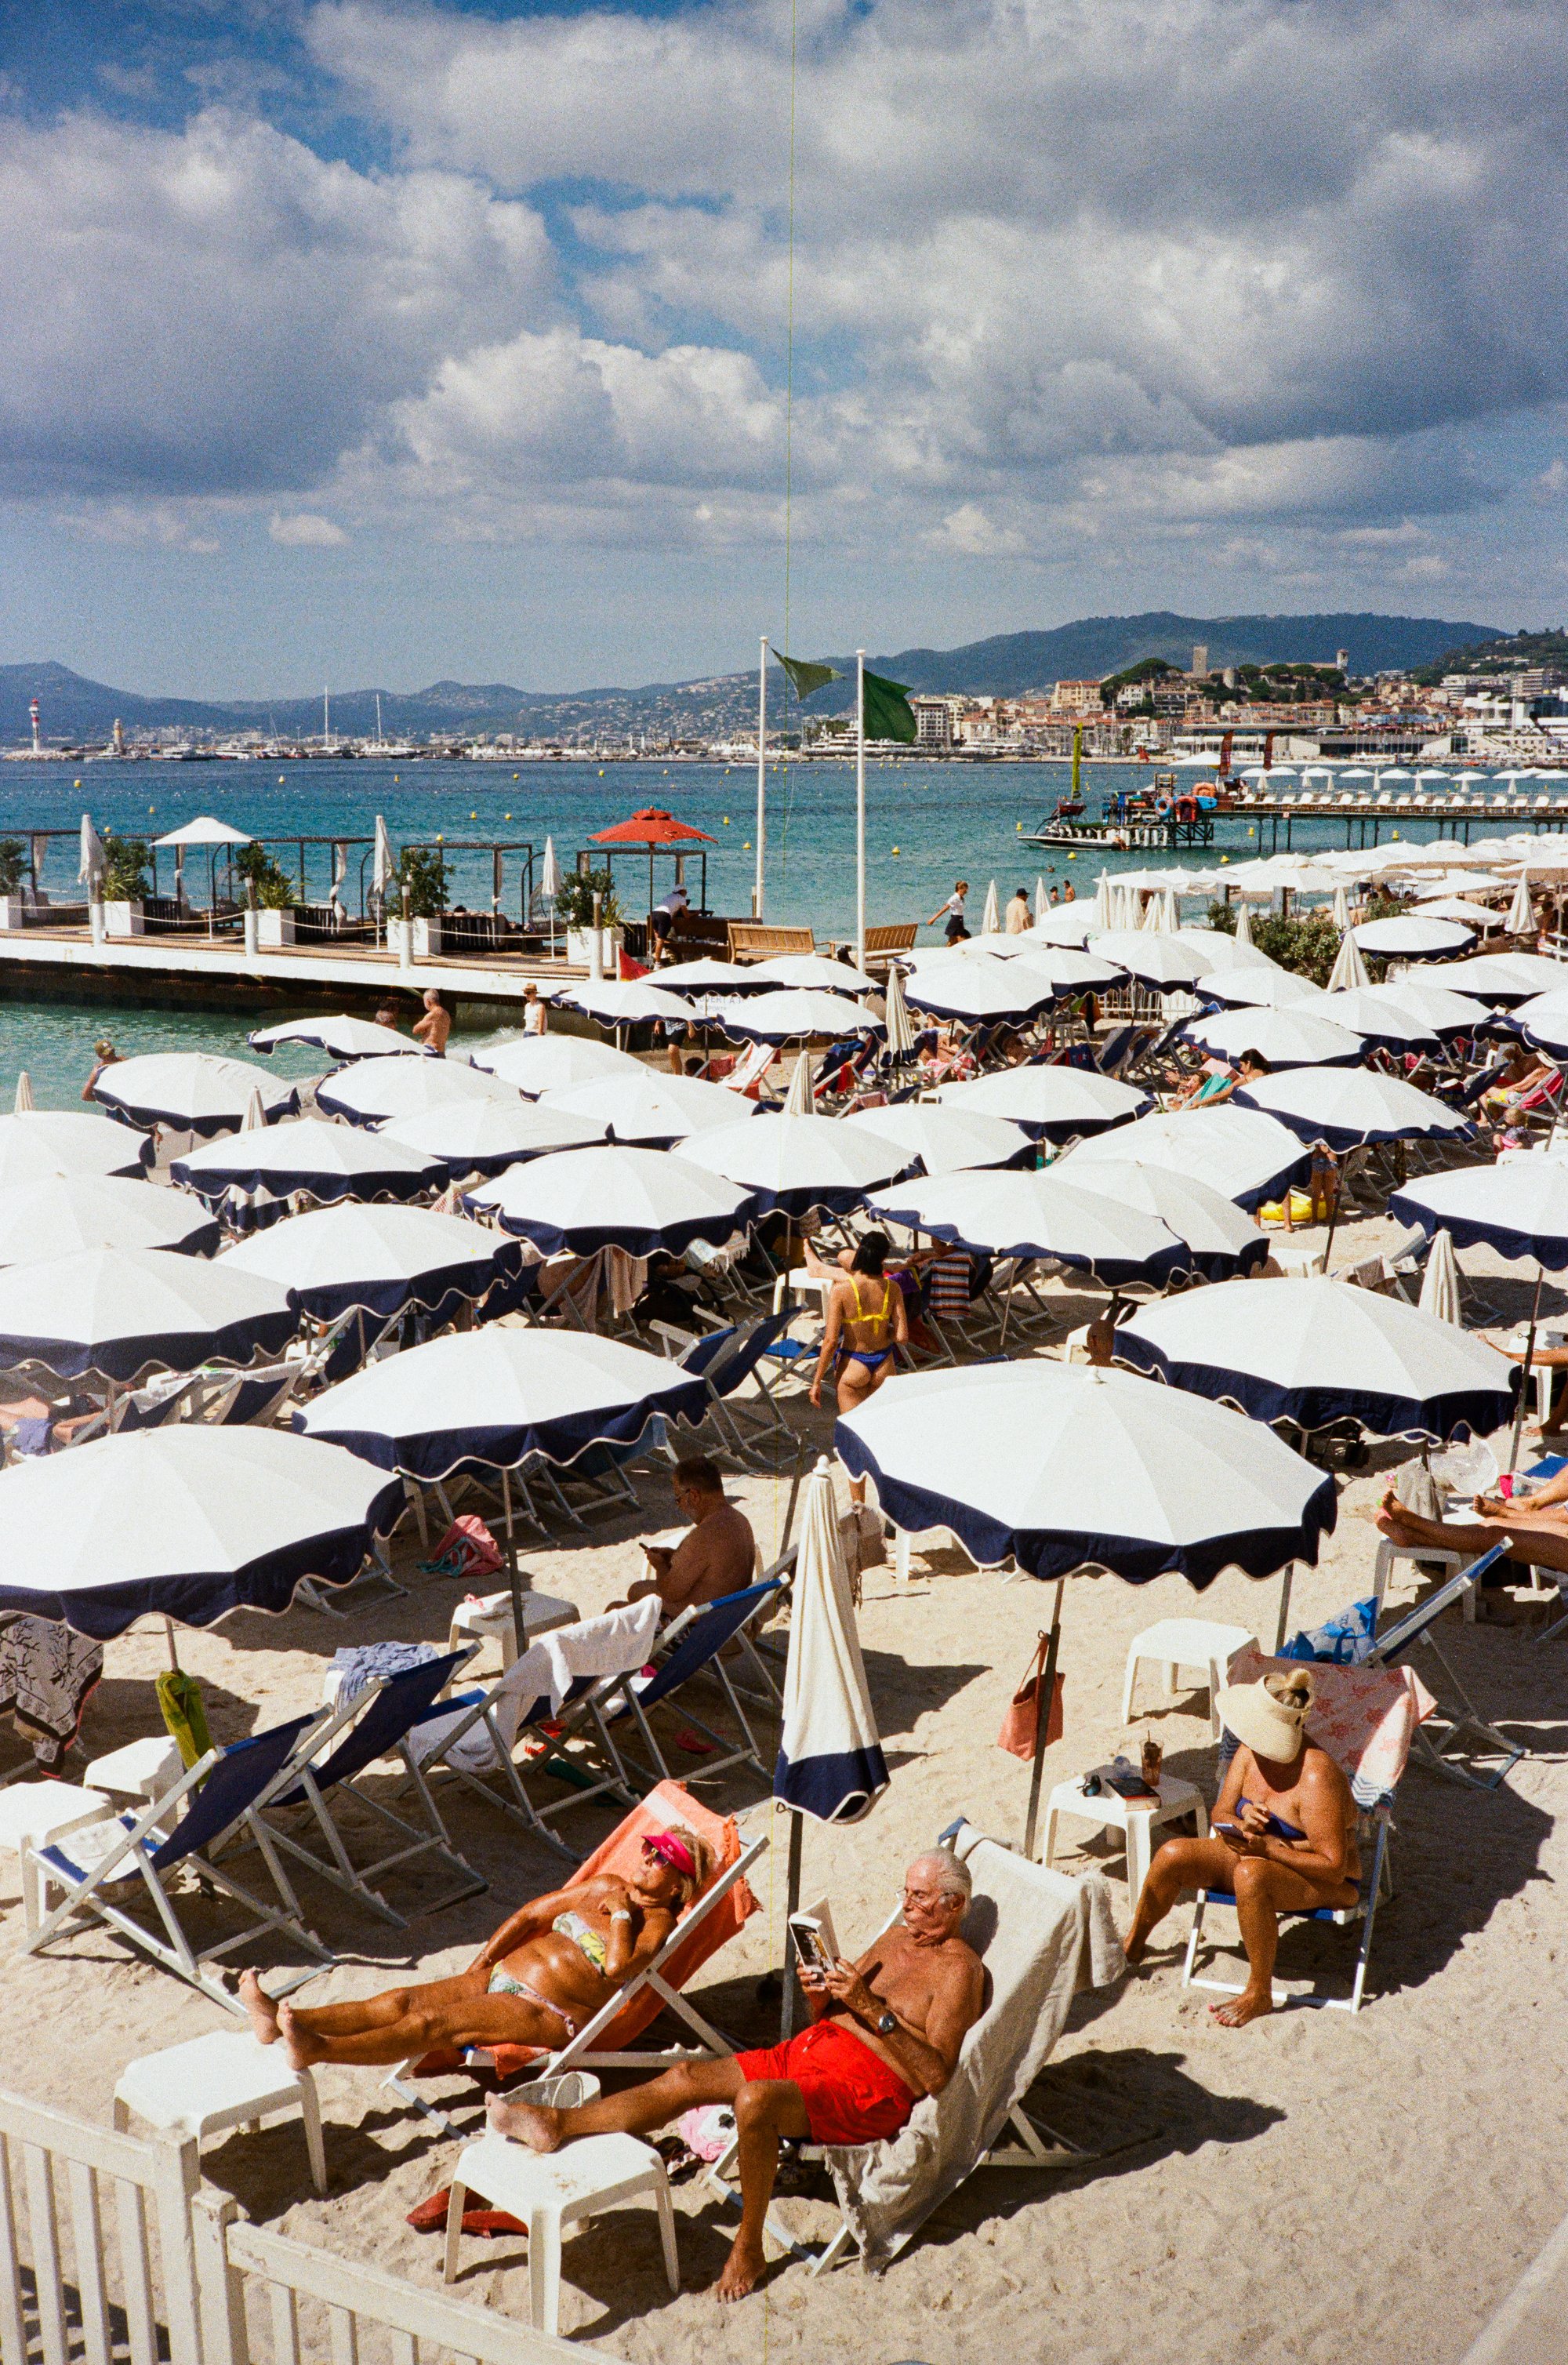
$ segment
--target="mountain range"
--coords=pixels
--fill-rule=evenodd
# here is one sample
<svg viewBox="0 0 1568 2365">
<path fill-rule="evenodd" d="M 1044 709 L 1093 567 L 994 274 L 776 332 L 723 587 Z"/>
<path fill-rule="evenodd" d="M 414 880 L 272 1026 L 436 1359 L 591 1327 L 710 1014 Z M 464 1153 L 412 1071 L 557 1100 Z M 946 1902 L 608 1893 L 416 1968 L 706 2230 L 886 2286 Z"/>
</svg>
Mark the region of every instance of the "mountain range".
<svg viewBox="0 0 1568 2365">
<path fill-rule="evenodd" d="M 1086 617 L 1050 629 L 998 635 L 946 650 L 914 647 L 868 659 L 870 667 L 919 691 L 1009 696 L 1066 678 L 1103 678 L 1150 656 L 1187 667 L 1195 644 L 1206 645 L 1211 667 L 1292 659 L 1329 664 L 1346 648 L 1353 674 L 1429 666 L 1449 652 L 1506 637 L 1499 629 L 1471 622 L 1355 612 L 1198 618 L 1165 611 L 1135 615 Z M 711 735 L 749 726 L 755 715 L 756 677 L 748 672 L 681 681 L 551 692 L 442 679 L 414 692 L 345 690 L 331 697 L 333 732 L 359 737 L 375 733 L 379 696 L 382 729 L 389 738 L 517 730 L 538 735 L 590 729 Z M 154 696 L 107 686 L 50 661 L 0 666 L 0 741 L 17 744 L 28 737 L 29 701 L 39 698 L 45 739 L 106 739 L 118 718 L 129 729 L 316 735 L 323 725 L 319 696 L 208 701 Z M 831 658 L 846 678 L 817 695 L 812 712 L 844 713 L 852 702 L 853 656 Z"/>
</svg>

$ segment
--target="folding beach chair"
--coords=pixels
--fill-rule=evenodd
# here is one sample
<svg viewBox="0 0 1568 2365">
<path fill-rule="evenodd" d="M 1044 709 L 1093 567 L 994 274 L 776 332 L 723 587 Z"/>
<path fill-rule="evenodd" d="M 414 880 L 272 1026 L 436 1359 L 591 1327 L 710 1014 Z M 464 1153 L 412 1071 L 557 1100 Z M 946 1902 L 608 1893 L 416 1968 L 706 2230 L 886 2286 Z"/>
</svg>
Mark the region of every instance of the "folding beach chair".
<svg viewBox="0 0 1568 2365">
<path fill-rule="evenodd" d="M 1074 2145 L 1024 2110 L 1025 2100 L 1052 2052 L 1080 1988 L 1107 1988 L 1126 1973 L 1104 1879 L 1093 1875 L 1075 1879 L 1045 1867 L 985 1837 L 962 1819 L 941 1838 L 969 1868 L 974 1897 L 961 1933 L 981 1956 L 986 1973 L 984 2011 L 966 2037 L 954 2074 L 940 2094 L 921 2098 L 903 2130 L 888 2140 L 853 2147 L 802 2146 L 801 2157 L 825 2164 L 837 2195 L 842 2223 L 812 2268 L 819 2274 L 857 2248 L 868 2271 L 881 2271 L 907 2246 L 928 2217 L 979 2169 L 1073 2170 L 1104 2155 Z M 736 2147 L 733 2146 L 705 2178 L 720 2197 L 735 2202 Z M 766 2228 L 777 2245 L 798 2257 L 807 2256 L 773 2209 Z"/>
<path fill-rule="evenodd" d="M 442 1712 L 437 1698 L 457 1668 L 473 1656 L 475 1644 L 374 1682 L 333 1719 L 327 1732 L 316 1737 L 308 1762 L 300 1765 L 297 1782 L 268 1796 L 267 1813 L 295 1812 L 295 1828 L 268 1827 L 273 1843 L 397 1927 L 408 1927 L 407 1922 L 372 1884 L 393 1871 L 432 1856 L 457 1877 L 457 1886 L 419 1910 L 430 1912 L 487 1889 L 489 1884 L 456 1854 L 427 1788 L 416 1779 L 415 1786 L 429 1820 L 423 1832 L 361 1786 L 361 1778 L 375 1761 L 393 1756 L 423 1720 Z M 367 1864 L 357 1865 L 335 1812 L 351 1803 L 392 1831 L 399 1844 Z M 328 1850 L 324 1856 L 307 1845 L 298 1832 L 314 1821 Z M 325 1758 L 319 1752 L 335 1742 Z"/>
<path fill-rule="evenodd" d="M 322 1709 L 202 1756 L 151 1807 L 70 1834 L 27 1855 L 26 1876 L 38 1881 L 41 1911 L 39 1927 L 24 1940 L 24 1952 L 39 1953 L 58 1935 L 99 1922 L 234 2013 L 243 2009 L 207 1965 L 276 1930 L 322 1965 L 337 1960 L 309 1929 L 260 1811 L 270 1795 L 295 1775 L 329 1714 Z M 185 1926 L 173 1877 L 187 1869 L 208 1897 L 218 1890 L 246 1916 L 241 1929 L 210 1944 L 198 1944 Z M 272 1906 L 237 1880 L 218 1856 L 239 1843 L 253 1845 L 262 1857 L 280 1903 Z M 142 1902 L 152 1909 L 151 1924 L 136 1917 L 123 1886 L 140 1882 Z M 62 1901 L 50 1910 L 49 1898 L 62 1890 Z"/>
<path fill-rule="evenodd" d="M 621 1757 L 651 1787 L 675 1778 L 649 1721 L 651 1711 L 679 1698 L 680 1715 L 718 1754 L 704 1757 L 701 1770 L 705 1778 L 744 1763 L 769 1779 L 772 1766 L 762 1758 L 738 1689 L 721 1655 L 734 1642 L 749 1642 L 748 1630 L 769 1613 L 786 1585 L 783 1574 L 770 1574 L 754 1585 L 707 1606 L 687 1609 L 675 1618 L 654 1646 L 656 1672 L 647 1680 L 633 1680 L 625 1686 L 625 1702 L 651 1762 L 651 1768 L 639 1765 L 624 1739 L 621 1743 Z M 713 1680 L 723 1696 L 741 1736 L 736 1744 L 698 1718 L 682 1694 L 701 1676 Z M 778 1696 L 762 1702 L 771 1713 Z"/>
<path fill-rule="evenodd" d="M 678 1366 L 706 1383 L 710 1417 L 723 1441 L 718 1454 L 743 1468 L 755 1467 L 757 1458 L 749 1439 L 762 1436 L 776 1437 L 793 1447 L 795 1440 L 774 1396 L 764 1362 L 791 1325 L 793 1309 L 787 1307 L 759 1317 L 743 1327 L 734 1326 L 706 1334 L 694 1334 L 660 1321 L 650 1326 Z M 756 1395 L 734 1405 L 729 1402 L 752 1377 L 756 1383 Z"/>
<path fill-rule="evenodd" d="M 1346 1773 L 1358 1809 L 1360 1844 L 1372 1854 L 1363 1866 L 1358 1899 L 1350 1907 L 1321 1907 L 1282 1914 L 1282 1920 L 1361 1929 L 1348 1996 L 1273 1992 L 1275 2007 L 1293 2002 L 1357 2012 L 1362 2002 L 1378 1905 L 1393 1889 L 1389 1844 L 1394 1802 L 1413 1742 L 1438 1706 L 1410 1671 L 1374 1664 L 1369 1659 L 1357 1665 L 1313 1664 L 1317 1691 L 1307 1731 Z M 1180 1983 L 1231 1994 L 1242 1992 L 1244 1982 L 1198 1977 L 1195 1967 L 1209 1907 L 1235 1910 L 1235 1896 L 1230 1891 L 1199 1890 Z M 1301 1662 L 1266 1657 L 1252 1645 L 1237 1656 L 1229 1671 L 1232 1683 L 1255 1682 L 1272 1672 L 1298 1671 Z"/>
<path fill-rule="evenodd" d="M 1414 1738 L 1423 1763 L 1450 1778 L 1474 1788 L 1495 1789 L 1515 1764 L 1529 1753 L 1524 1744 L 1515 1744 L 1482 1717 L 1431 1630 L 1445 1609 L 1457 1604 L 1504 1555 L 1503 1546 L 1496 1546 L 1464 1565 L 1372 1641 L 1366 1664 L 1391 1668 L 1418 1647 L 1425 1650 L 1441 1671 L 1434 1714 L 1441 1733 L 1429 1734 L 1423 1724 Z M 1504 1762 L 1485 1778 L 1458 1756 L 1473 1737 L 1483 1745 L 1472 1754 L 1498 1755 Z"/>
</svg>

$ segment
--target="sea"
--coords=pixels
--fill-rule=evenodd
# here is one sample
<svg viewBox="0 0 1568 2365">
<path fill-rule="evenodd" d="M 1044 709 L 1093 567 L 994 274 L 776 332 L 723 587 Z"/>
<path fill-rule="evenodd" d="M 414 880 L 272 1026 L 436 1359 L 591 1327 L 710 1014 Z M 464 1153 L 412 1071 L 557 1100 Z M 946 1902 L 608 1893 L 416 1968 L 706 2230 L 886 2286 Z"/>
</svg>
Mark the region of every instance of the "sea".
<svg viewBox="0 0 1568 2365">
<path fill-rule="evenodd" d="M 39 881 L 59 901 L 77 894 L 78 834 L 85 812 L 102 832 L 152 839 L 207 813 L 263 838 L 285 869 L 303 873 L 308 897 L 325 902 L 331 879 L 332 847 L 299 839 L 371 838 L 379 814 L 394 846 L 441 839 L 449 868 L 449 901 L 487 912 L 494 880 L 491 853 L 462 850 L 464 841 L 514 841 L 504 861 L 504 909 L 518 912 L 524 851 L 532 847 L 536 873 L 549 837 L 562 869 L 573 868 L 596 832 L 651 805 L 708 833 L 708 906 L 734 916 L 748 915 L 755 865 L 756 764 L 441 761 L 365 758 L 348 760 L 0 764 L 0 838 L 63 830 L 43 849 Z M 1222 821 L 1214 848 L 1175 856 L 1021 845 L 1067 791 L 1069 765 L 902 760 L 867 764 L 867 906 L 869 924 L 913 919 L 925 925 L 961 877 L 970 881 L 969 926 L 976 931 L 991 881 L 1003 904 L 1014 888 L 1073 884 L 1089 895 L 1101 871 L 1245 859 L 1260 851 L 1257 822 Z M 779 762 L 767 774 L 767 917 L 812 926 L 819 941 L 854 935 L 855 805 L 853 764 Z M 0 1109 L 10 1108 L 18 1071 L 26 1070 L 39 1106 L 77 1106 L 96 1037 L 110 1033 L 122 1054 L 185 1048 L 242 1055 L 248 1023 L 238 1015 L 0 1000 Z M 1116 790 L 1148 782 L 1148 766 L 1085 766 L 1081 788 L 1091 814 Z M 615 867 L 628 910 L 646 907 L 646 861 L 628 854 Z M 1297 823 L 1291 842 L 1301 851 L 1345 844 L 1344 824 Z M 187 855 L 186 890 L 194 904 L 207 902 L 207 854 Z M 319 1071 L 319 1055 L 279 1052 L 274 1063 L 282 1074 Z M 353 848 L 343 900 L 356 911 L 362 847 Z M 173 856 L 160 855 L 159 886 L 173 889 Z M 1430 836 L 1433 827 L 1415 823 L 1404 834 Z"/>
</svg>

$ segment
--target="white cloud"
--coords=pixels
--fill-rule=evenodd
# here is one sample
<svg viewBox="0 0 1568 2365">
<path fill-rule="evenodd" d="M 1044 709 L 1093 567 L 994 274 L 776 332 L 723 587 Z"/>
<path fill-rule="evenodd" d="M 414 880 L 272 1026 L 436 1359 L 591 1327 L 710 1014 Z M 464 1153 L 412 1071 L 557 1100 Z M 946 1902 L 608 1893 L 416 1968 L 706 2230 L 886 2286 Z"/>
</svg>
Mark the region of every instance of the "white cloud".
<svg viewBox="0 0 1568 2365">
<path fill-rule="evenodd" d="M 268 529 L 271 539 L 283 546 L 318 549 L 342 546 L 350 538 L 342 527 L 325 516 L 302 510 L 286 516 L 274 512 Z"/>
<path fill-rule="evenodd" d="M 999 527 L 980 505 L 969 501 L 948 514 L 925 537 L 930 545 L 969 556 L 988 556 L 1022 552 L 1025 546 L 1025 537 L 1014 529 Z"/>
</svg>

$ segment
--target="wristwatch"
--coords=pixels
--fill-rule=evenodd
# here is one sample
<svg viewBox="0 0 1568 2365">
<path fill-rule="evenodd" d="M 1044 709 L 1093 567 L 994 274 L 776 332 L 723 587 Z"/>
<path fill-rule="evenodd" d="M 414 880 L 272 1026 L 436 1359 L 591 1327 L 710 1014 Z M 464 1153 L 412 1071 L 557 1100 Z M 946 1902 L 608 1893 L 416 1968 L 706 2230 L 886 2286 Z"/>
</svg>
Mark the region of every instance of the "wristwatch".
<svg viewBox="0 0 1568 2365">
<path fill-rule="evenodd" d="M 879 2018 L 876 2023 L 877 2033 L 884 2036 L 890 2035 L 895 2032 L 899 2024 L 896 2015 L 890 2010 L 885 2010 Z"/>
</svg>

